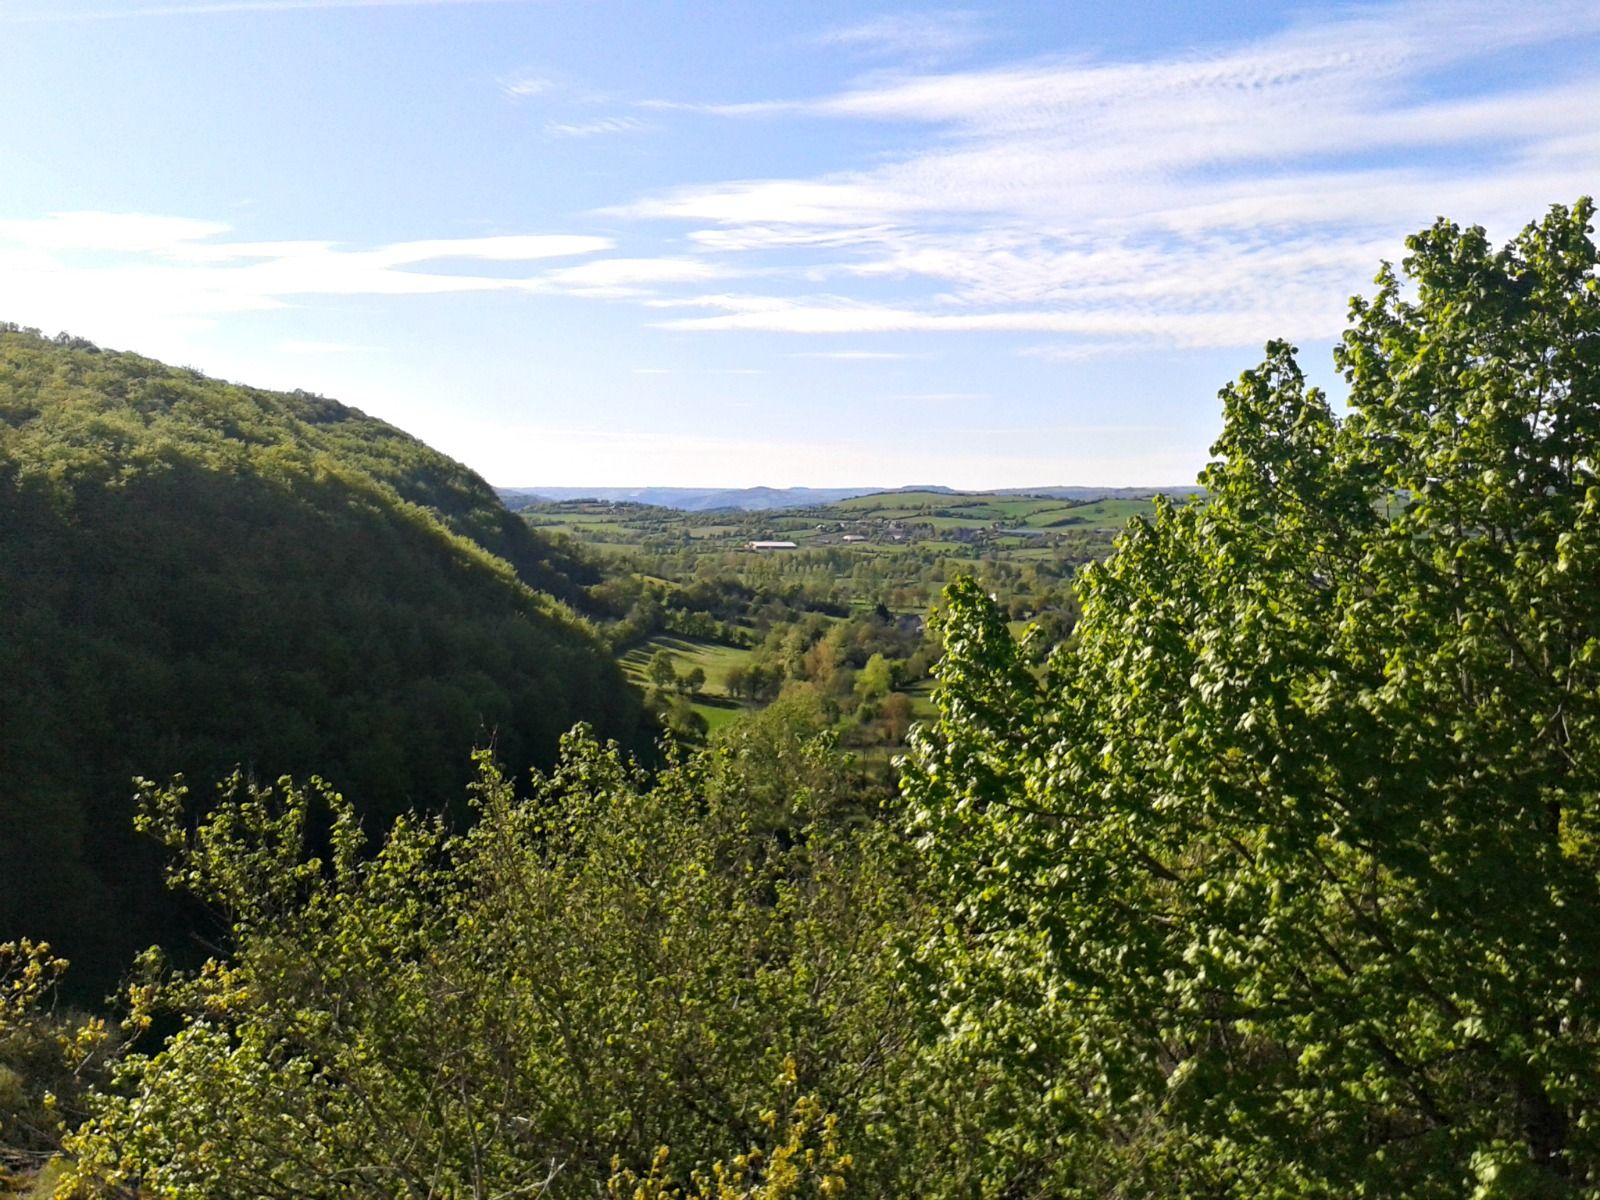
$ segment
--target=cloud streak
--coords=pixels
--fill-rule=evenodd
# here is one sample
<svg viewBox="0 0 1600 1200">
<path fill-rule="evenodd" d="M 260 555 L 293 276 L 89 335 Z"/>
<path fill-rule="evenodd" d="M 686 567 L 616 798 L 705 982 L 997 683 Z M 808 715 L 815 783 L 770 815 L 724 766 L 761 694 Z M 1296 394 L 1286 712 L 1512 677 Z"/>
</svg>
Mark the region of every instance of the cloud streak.
<svg viewBox="0 0 1600 1200">
<path fill-rule="evenodd" d="M 199 0 L 195 2 L 146 5 L 135 4 L 117 8 L 76 9 L 56 2 L 53 8 L 16 12 L 0 12 L 0 24 L 42 24 L 96 22 L 150 18 L 314 11 L 318 10 L 459 7 L 531 3 L 535 0 Z"/>
<path fill-rule="evenodd" d="M 573 121 L 547 121 L 544 127 L 545 132 L 552 137 L 583 138 L 600 135 L 637 132 L 648 128 L 647 123 L 636 117 L 624 115 Z"/>
<path fill-rule="evenodd" d="M 170 346 L 173 333 L 194 332 L 229 314 L 276 309 L 317 297 L 449 295 L 476 292 L 524 292 L 549 287 L 544 261 L 598 254 L 614 248 L 613 238 L 569 233 L 413 240 L 361 250 L 326 241 L 231 241 L 224 223 L 147 214 L 76 212 L 25 220 L 0 220 L 0 310 L 39 325 L 77 330 L 95 337 Z M 514 270 L 488 274 L 487 265 Z"/>
<path fill-rule="evenodd" d="M 548 94 L 558 89 L 558 84 L 549 78 L 526 74 L 518 74 L 500 80 L 500 89 L 503 96 L 510 100 L 517 101 Z"/>
<path fill-rule="evenodd" d="M 1600 189 L 1600 9 L 1589 0 L 1534 3 L 1428 0 L 1307 18 L 1275 34 L 1202 52 L 1132 60 L 1052 56 L 964 70 L 916 66 L 875 73 L 830 94 L 728 105 L 652 102 L 663 140 L 694 123 L 697 144 L 713 144 L 718 122 L 766 122 L 780 146 L 793 122 L 833 122 L 897 135 L 899 150 L 841 170 L 667 185 L 603 208 L 596 216 L 609 235 L 547 234 L 412 240 L 364 249 L 321 240 L 246 242 L 221 223 L 180 216 L 89 212 L 0 222 L 0 314 L 85 330 L 165 320 L 180 328 L 323 296 L 564 295 L 640 306 L 649 325 L 680 333 L 770 333 L 833 339 L 817 358 L 893 358 L 893 352 L 838 344 L 849 335 L 1049 335 L 1048 343 L 1014 351 L 1037 360 L 1068 363 L 1151 351 L 1258 345 L 1267 338 L 1330 339 L 1344 326 L 1344 297 L 1366 286 L 1379 259 L 1398 255 L 1401 238 L 1445 212 L 1505 235 L 1550 204 Z M 954 53 L 982 33 L 975 18 L 953 13 L 922 23 L 891 12 L 821 35 L 823 45 L 915 58 L 916 39 Z M 499 2 L 514 0 L 217 0 L 147 6 L 118 15 Z M 583 139 L 647 128 L 639 115 L 545 122 L 547 137 Z M 550 80 L 528 72 L 500 82 L 510 99 L 543 96 Z"/>
<path fill-rule="evenodd" d="M 1581 54 L 1517 84 L 1495 83 L 1507 54 L 1600 46 L 1600 7 L 1568 1 L 1517 5 L 1470 0 L 1358 9 L 1219 50 L 1138 61 L 1049 58 L 968 71 L 902 72 L 817 98 L 696 107 L 699 118 L 782 123 L 803 118 L 897 128 L 911 147 L 889 161 L 821 175 L 725 181 L 663 190 L 612 210 L 635 220 L 678 224 L 701 252 L 728 260 L 785 264 L 795 280 L 829 283 L 830 293 L 763 292 L 682 298 L 683 307 L 722 310 L 660 321 L 674 330 L 812 333 L 1035 331 L 1076 336 L 1051 352 L 1064 360 L 1170 347 L 1245 346 L 1275 335 L 1326 339 L 1343 327 L 1343 297 L 1365 285 L 1380 258 L 1396 256 L 1402 237 L 1442 213 L 1485 224 L 1501 237 L 1544 209 L 1600 187 L 1600 72 Z M 1443 92 L 1432 84 L 1446 73 L 1456 82 Z"/>
<path fill-rule="evenodd" d="M 888 13 L 826 31 L 817 38 L 818 45 L 841 48 L 868 57 L 889 58 L 929 65 L 947 61 L 981 44 L 989 38 L 977 13 L 964 10 L 942 12 Z"/>
</svg>

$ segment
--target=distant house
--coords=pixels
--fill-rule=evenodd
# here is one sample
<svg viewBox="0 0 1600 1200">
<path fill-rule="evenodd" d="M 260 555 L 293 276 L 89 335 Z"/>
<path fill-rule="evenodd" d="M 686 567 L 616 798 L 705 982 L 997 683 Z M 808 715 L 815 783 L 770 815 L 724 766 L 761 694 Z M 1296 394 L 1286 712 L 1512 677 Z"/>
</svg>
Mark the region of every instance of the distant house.
<svg viewBox="0 0 1600 1200">
<path fill-rule="evenodd" d="M 755 551 L 790 550 L 797 548 L 797 543 L 790 541 L 756 540 L 746 543 L 745 549 Z"/>
<path fill-rule="evenodd" d="M 842 541 L 846 543 L 858 543 L 868 541 L 867 537 L 863 535 L 851 534 L 847 534 L 843 536 Z"/>
</svg>

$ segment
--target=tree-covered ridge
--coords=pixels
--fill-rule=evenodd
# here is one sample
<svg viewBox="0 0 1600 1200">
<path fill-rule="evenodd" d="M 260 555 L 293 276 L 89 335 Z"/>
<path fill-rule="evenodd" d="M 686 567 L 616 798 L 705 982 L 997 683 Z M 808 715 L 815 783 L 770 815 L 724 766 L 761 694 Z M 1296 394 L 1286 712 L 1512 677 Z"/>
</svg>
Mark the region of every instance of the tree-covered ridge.
<svg viewBox="0 0 1600 1200">
<path fill-rule="evenodd" d="M 149 853 L 129 836 L 131 776 L 184 771 L 206 780 L 240 765 L 262 777 L 322 770 L 339 778 L 362 812 L 381 822 L 416 804 L 461 792 L 466 750 L 490 737 L 518 760 L 549 762 L 561 732 L 583 719 L 631 742 L 638 734 L 638 702 L 584 620 L 536 587 L 579 593 L 574 564 L 505 512 L 480 478 L 402 433 L 325 398 L 236 387 L 138 357 L 9 329 L 0 333 L 0 588 L 8 629 L 0 648 L 0 755 L 7 766 L 0 787 L 0 930 L 51 939 L 72 956 L 112 971 L 168 921 L 153 910 L 160 886 Z"/>
<path fill-rule="evenodd" d="M 32 332 L 0 324 L 0 419 L 8 428 L 4 451 L 28 472 L 42 469 L 51 474 L 92 471 L 96 462 L 125 472 L 159 455 L 161 447 L 180 446 L 182 455 L 226 471 L 246 460 L 291 472 L 336 468 L 387 485 L 400 500 L 424 508 L 445 527 L 511 564 L 525 584 L 573 603 L 581 603 L 581 586 L 599 580 L 593 568 L 538 536 L 528 537 L 526 524 L 511 517 L 487 483 L 474 472 L 399 429 L 331 399 L 304 392 L 282 393 L 214 380 L 192 370 L 172 367 L 135 354 L 101 350 L 84 340 L 63 335 L 47 340 Z"/>
</svg>

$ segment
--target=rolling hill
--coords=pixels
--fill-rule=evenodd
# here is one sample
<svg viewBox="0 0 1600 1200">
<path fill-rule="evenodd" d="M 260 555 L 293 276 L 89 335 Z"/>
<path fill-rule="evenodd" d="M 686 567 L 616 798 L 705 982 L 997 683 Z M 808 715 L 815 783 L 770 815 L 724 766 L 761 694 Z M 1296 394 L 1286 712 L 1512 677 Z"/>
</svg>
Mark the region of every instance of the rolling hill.
<svg viewBox="0 0 1600 1200">
<path fill-rule="evenodd" d="M 537 502 L 586 500 L 638 504 L 694 512 L 725 510 L 764 511 L 825 506 L 860 497 L 906 493 L 925 494 L 1019 496 L 1086 501 L 1105 499 L 1145 500 L 1159 493 L 1175 497 L 1199 493 L 1194 486 L 1160 487 L 1118 487 L 1052 486 L 965 492 L 941 485 L 909 485 L 895 488 L 871 487 L 847 488 L 781 488 L 705 489 L 665 487 L 601 488 L 567 487 L 502 487 L 495 490 L 508 507 L 517 511 Z"/>
<path fill-rule="evenodd" d="M 758 487 L 736 489 L 657 487 L 616 488 L 541 487 L 537 488 L 497 488 L 497 492 L 509 508 L 520 509 L 530 503 L 545 501 L 591 500 L 642 504 L 685 511 L 705 511 L 728 510 L 762 511 L 823 505 L 862 495 L 897 490 L 880 488 L 784 488 Z M 918 487 L 919 491 L 948 489 Z"/>
<path fill-rule="evenodd" d="M 187 929 L 163 895 L 158 854 L 131 833 L 130 778 L 184 772 L 200 795 L 236 766 L 260 778 L 317 772 L 340 786 L 375 825 L 408 808 L 459 804 L 472 746 L 492 740 L 507 765 L 550 762 L 560 734 L 581 719 L 633 746 L 643 737 L 639 701 L 584 619 L 556 597 L 580 597 L 585 569 L 508 512 L 480 477 L 393 427 L 318 395 L 254 390 L 71 339 L 0 326 L 0 674 L 0 939 L 43 936 L 83 963 L 73 974 L 99 987 L 115 977 L 131 950 Z"/>
</svg>

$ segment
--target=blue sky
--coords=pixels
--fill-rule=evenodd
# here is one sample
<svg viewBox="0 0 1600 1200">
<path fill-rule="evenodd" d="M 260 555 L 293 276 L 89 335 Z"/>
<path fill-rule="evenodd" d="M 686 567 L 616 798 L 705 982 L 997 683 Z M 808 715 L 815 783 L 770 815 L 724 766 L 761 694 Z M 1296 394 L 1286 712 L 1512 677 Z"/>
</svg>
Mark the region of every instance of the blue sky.
<svg viewBox="0 0 1600 1200">
<path fill-rule="evenodd" d="M 1505 238 L 1549 206 L 1600 189 L 1600 3 L 1562 2 L 1329 5 L 1050 2 L 955 8 L 756 0 L 725 4 L 550 0 L 0 0 L 0 319 L 72 332 L 249 383 L 316 390 L 393 421 L 505 485 L 1165 484 L 1190 482 L 1218 428 L 1217 388 L 1255 362 L 1269 337 L 1295 340 L 1313 379 L 1335 387 L 1328 350 L 1381 260 L 1403 255 L 1402 238 L 1442 214 Z"/>
</svg>

